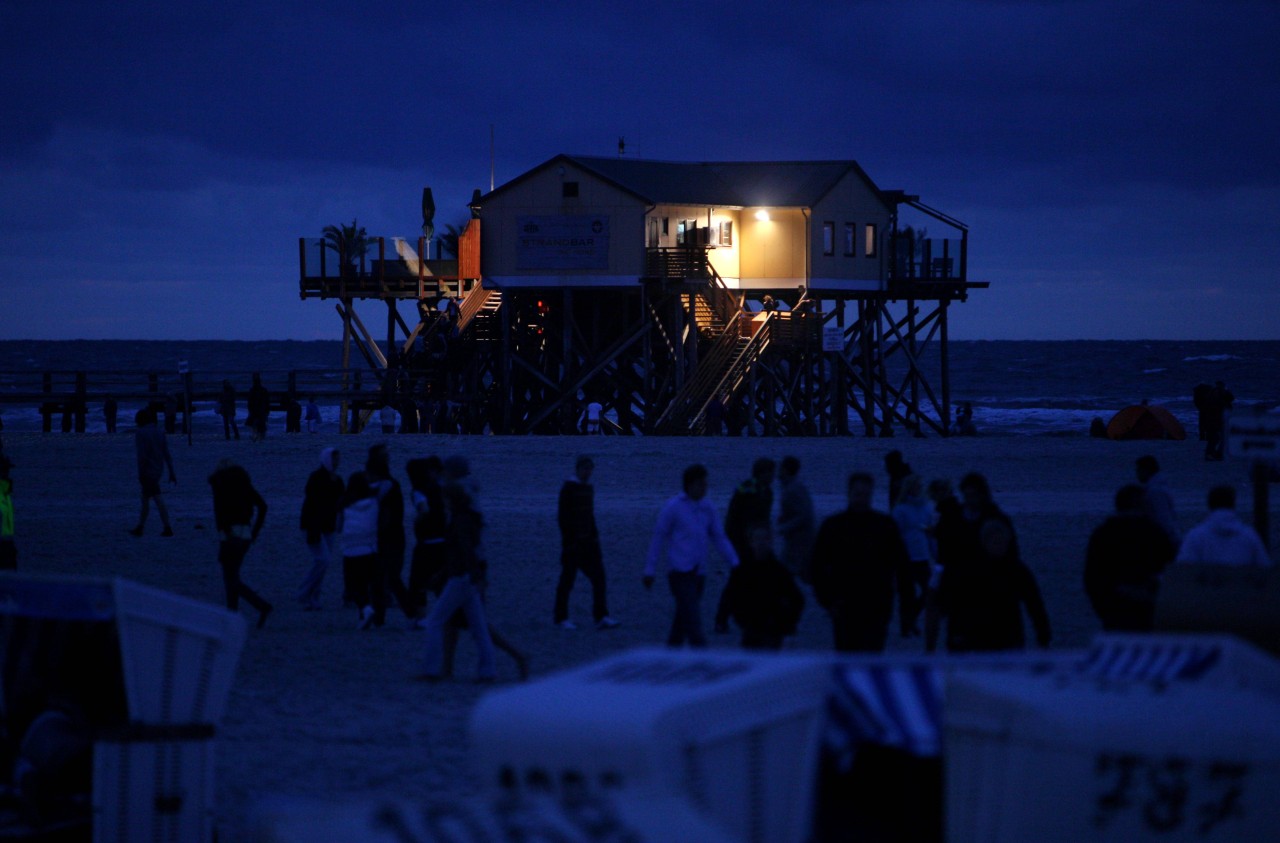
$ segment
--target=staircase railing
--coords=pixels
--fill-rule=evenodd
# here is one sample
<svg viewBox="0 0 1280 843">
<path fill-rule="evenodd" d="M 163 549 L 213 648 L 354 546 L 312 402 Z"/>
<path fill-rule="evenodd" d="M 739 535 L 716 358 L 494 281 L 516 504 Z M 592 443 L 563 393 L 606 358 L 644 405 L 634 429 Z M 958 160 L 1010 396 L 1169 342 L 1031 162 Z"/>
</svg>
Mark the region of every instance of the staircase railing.
<svg viewBox="0 0 1280 843">
<path fill-rule="evenodd" d="M 754 329 L 748 341 L 739 351 L 715 386 L 708 394 L 689 425 L 691 430 L 700 430 L 704 424 L 706 412 L 713 397 L 717 395 L 731 396 L 735 394 L 749 374 L 750 369 L 768 347 L 777 317 L 775 313 L 768 313 Z"/>
<path fill-rule="evenodd" d="M 701 293 L 707 302 L 724 322 L 726 326 L 732 326 L 743 311 L 741 298 L 728 288 L 724 281 L 712 265 L 708 262 L 707 267 L 709 274 L 709 282 Z"/>
<path fill-rule="evenodd" d="M 663 322 L 652 303 L 647 303 L 647 307 L 653 321 L 653 324 L 657 326 L 659 333 L 663 340 L 670 356 L 674 358 L 676 353 L 675 346 L 665 327 Z"/>
<path fill-rule="evenodd" d="M 751 316 L 742 307 L 742 299 L 730 290 L 708 261 L 705 265 L 707 284 L 695 294 L 695 299 L 700 299 L 724 325 L 713 346 L 697 365 L 692 376 L 676 394 L 654 426 L 654 430 L 660 433 L 687 432 L 699 423 L 727 370 L 738 357 L 742 348 L 750 345 L 741 334 L 741 319 Z"/>
<path fill-rule="evenodd" d="M 475 283 L 463 298 L 463 302 L 459 307 L 457 325 L 457 330 L 460 334 L 480 311 L 493 302 L 501 299 L 501 291 L 484 289 L 479 283 Z M 427 347 L 436 334 L 446 326 L 449 321 L 444 314 L 440 314 L 429 322 L 425 328 L 415 329 L 414 334 L 405 345 L 406 350 L 416 341 Z"/>
<path fill-rule="evenodd" d="M 708 276 L 709 262 L 706 249 L 694 247 L 650 248 L 646 253 L 646 276 L 651 278 L 672 279 L 704 279 Z"/>
<path fill-rule="evenodd" d="M 460 333 L 484 307 L 492 295 L 502 295 L 497 291 L 485 288 L 480 284 L 475 284 L 468 292 L 459 308 L 458 329 Z"/>
<path fill-rule="evenodd" d="M 694 374 L 678 392 L 655 425 L 655 432 L 668 434 L 695 433 L 702 429 L 708 407 L 715 396 L 723 394 L 732 396 L 740 387 L 754 363 L 767 348 L 775 314 L 769 313 L 756 325 L 752 314 L 743 313 L 719 339 L 708 354 L 699 364 Z M 752 324 L 751 334 L 744 336 L 741 332 L 741 323 Z"/>
<path fill-rule="evenodd" d="M 712 400 L 718 395 L 733 396 L 746 380 L 751 368 L 768 346 L 776 318 L 775 314 L 768 314 L 754 329 L 748 341 L 740 347 L 713 387 L 707 391 L 701 403 L 686 423 L 686 429 L 691 433 L 701 432 L 705 426 L 706 415 Z"/>
<path fill-rule="evenodd" d="M 719 380 L 720 372 L 729 364 L 736 352 L 740 339 L 735 330 L 726 330 L 717 340 L 707 355 L 702 358 L 696 367 L 693 374 L 677 392 L 655 424 L 654 431 L 660 433 L 676 433 L 685 432 L 690 414 L 697 408 L 702 406 L 709 397 L 708 389 Z"/>
</svg>

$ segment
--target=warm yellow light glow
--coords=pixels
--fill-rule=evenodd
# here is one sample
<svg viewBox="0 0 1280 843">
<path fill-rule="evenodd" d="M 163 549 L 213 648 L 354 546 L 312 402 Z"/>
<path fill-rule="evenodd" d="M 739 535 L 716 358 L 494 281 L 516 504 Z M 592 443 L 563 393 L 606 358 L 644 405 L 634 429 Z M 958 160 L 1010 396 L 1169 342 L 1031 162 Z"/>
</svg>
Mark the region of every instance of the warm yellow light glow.
<svg viewBox="0 0 1280 843">
<path fill-rule="evenodd" d="M 762 222 L 766 222 L 770 220 L 769 212 L 765 209 L 760 209 L 755 212 L 755 219 Z"/>
</svg>

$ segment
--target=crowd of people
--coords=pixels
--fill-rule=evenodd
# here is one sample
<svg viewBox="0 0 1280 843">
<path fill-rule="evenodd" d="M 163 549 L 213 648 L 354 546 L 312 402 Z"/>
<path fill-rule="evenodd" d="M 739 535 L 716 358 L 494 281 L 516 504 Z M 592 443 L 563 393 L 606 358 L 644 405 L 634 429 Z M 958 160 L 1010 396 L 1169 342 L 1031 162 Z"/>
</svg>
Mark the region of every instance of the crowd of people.
<svg viewBox="0 0 1280 843">
<path fill-rule="evenodd" d="M 320 610 L 327 571 L 340 546 L 342 604 L 355 612 L 357 630 L 376 630 L 386 626 L 388 609 L 394 604 L 404 614 L 408 628 L 425 632 L 422 674 L 425 679 L 440 679 L 452 675 L 453 653 L 460 630 L 469 630 L 480 653 L 476 679 L 490 682 L 495 676 L 495 648 L 510 654 L 521 677 L 528 675 L 528 657 L 493 626 L 486 616 L 484 597 L 488 567 L 482 537 L 484 522 L 466 458 L 460 456 L 415 458 L 405 466 L 411 486 L 414 543 L 407 585 L 403 579 L 407 545 L 405 527 L 406 499 L 393 471 L 387 446 L 380 442 L 370 447 L 364 466 L 344 480 L 339 471 L 341 453 L 333 447 L 322 449 L 318 466 L 306 479 L 299 521 L 310 563 L 295 595 L 304 611 Z M 274 606 L 247 586 L 239 575 L 246 555 L 261 530 L 268 508 L 243 467 L 225 459 L 210 477 L 227 608 L 237 610 L 241 598 L 258 612 L 257 626 L 264 626 Z M 617 623 L 603 614 L 597 622 L 604 629 Z"/>
<path fill-rule="evenodd" d="M 669 645 L 705 645 L 698 606 L 705 582 L 708 552 L 713 546 L 732 569 L 716 613 L 715 632 L 728 633 L 730 619 L 740 628 L 742 647 L 775 650 L 794 632 L 805 605 L 804 583 L 830 619 L 834 649 L 844 652 L 879 652 L 885 648 L 895 610 L 902 637 L 920 636 L 923 617 L 926 650 L 936 649 L 940 622 L 946 623 L 946 649 L 955 652 L 1018 648 L 1024 645 L 1022 610 L 1029 614 L 1039 646 L 1047 646 L 1052 634 L 1035 577 L 1020 558 L 1012 522 L 995 504 L 984 476 L 970 473 L 960 482 L 961 500 L 952 495 L 949 482 L 931 484 L 932 504 L 926 503 L 923 482 L 894 450 L 886 460 L 893 504 L 890 513 L 872 508 L 875 480 L 868 472 L 853 472 L 847 479 L 845 508 L 818 523 L 795 456 L 783 458 L 780 479 L 782 491 L 776 529 L 782 538 L 781 557 L 774 553 L 772 507 L 775 464 L 770 458 L 756 460 L 750 477 L 734 490 L 723 526 L 706 498 L 707 472 L 698 464 L 685 470 L 683 492 L 670 500 L 660 513 L 644 571 L 644 584 L 651 587 L 662 554 L 667 556 L 669 585 L 676 602 Z"/>
<path fill-rule="evenodd" d="M 1021 556 L 1013 520 L 997 505 L 986 477 L 969 472 L 958 482 L 958 497 L 946 478 L 926 483 L 895 450 L 885 455 L 891 509 L 885 513 L 872 507 L 875 478 L 862 470 L 848 475 L 845 508 L 816 524 L 811 497 L 799 477 L 799 460 L 786 456 L 778 476 L 782 497 L 775 522 L 772 513 L 775 462 L 758 458 L 749 477 L 734 490 L 723 525 L 706 497 L 709 476 L 701 464 L 685 469 L 682 492 L 669 500 L 659 514 L 643 573 L 644 586 L 651 588 L 664 555 L 675 610 L 667 645 L 706 646 L 700 607 L 712 548 L 732 570 L 715 612 L 715 632 L 728 633 L 730 619 L 740 628 L 743 648 L 777 649 L 796 628 L 805 603 L 804 583 L 830 620 L 834 650 L 845 652 L 884 651 L 895 615 L 902 639 L 922 635 L 924 651 L 985 652 L 1025 648 L 1028 621 L 1038 647 L 1049 647 L 1053 632 L 1037 579 Z M 1208 516 L 1184 537 L 1156 457 L 1144 455 L 1134 464 L 1137 481 L 1116 492 L 1116 512 L 1091 534 L 1081 578 L 1084 590 L 1105 630 L 1151 631 L 1162 574 L 1173 563 L 1271 567 L 1272 561 L 1258 534 L 1235 513 L 1235 489 L 1221 485 L 1208 491 Z M 775 555 L 774 527 L 782 539 L 781 555 Z"/>
<path fill-rule="evenodd" d="M 1028 621 L 1036 646 L 1050 646 L 1051 624 L 1036 577 L 1021 555 L 1014 521 L 998 506 L 986 477 L 978 473 L 926 482 L 895 449 L 884 456 L 889 508 L 874 508 L 876 477 L 862 470 L 847 475 L 844 508 L 819 521 L 797 457 L 758 458 L 731 494 L 723 521 L 708 496 L 710 472 L 698 463 L 683 470 L 680 490 L 659 509 L 641 573 L 642 586 L 650 590 L 662 571 L 674 604 L 667 645 L 707 646 L 701 605 L 714 552 L 731 572 L 715 607 L 713 632 L 726 635 L 735 624 L 744 649 L 777 650 L 796 630 L 807 604 L 815 602 L 828 618 L 835 651 L 876 653 L 885 649 L 895 617 L 900 638 L 921 637 L 924 651 L 975 652 L 1024 648 Z M 494 626 L 485 607 L 488 567 L 479 490 L 464 456 L 413 458 L 404 466 L 410 492 L 407 501 L 384 442 L 370 447 L 363 467 L 343 479 L 338 449 L 326 446 L 305 482 L 299 525 L 309 561 L 295 597 L 305 611 L 320 609 L 328 567 L 340 553 L 343 604 L 353 610 L 357 630 L 382 629 L 393 604 L 403 613 L 407 627 L 424 632 L 421 676 L 434 681 L 453 675 L 453 650 L 461 631 L 469 631 L 478 651 L 477 680 L 494 680 L 496 650 L 507 652 L 521 677 L 529 674 L 529 657 Z M 1183 537 L 1174 503 L 1154 455 L 1135 460 L 1135 481 L 1115 493 L 1115 511 L 1090 536 L 1082 572 L 1083 589 L 1105 630 L 1151 630 L 1162 575 L 1174 563 L 1269 566 L 1273 563 L 1258 534 L 1235 513 L 1235 489 L 1225 485 L 1209 490 L 1207 518 Z M 560 488 L 555 513 L 561 539 L 559 575 L 552 598 L 551 625 L 562 631 L 576 630 L 568 605 L 579 573 L 590 583 L 592 623 L 601 632 L 620 626 L 609 610 L 606 571 L 595 514 L 594 459 L 581 455 Z M 258 627 L 265 624 L 274 607 L 240 578 L 244 561 L 263 527 L 269 507 L 242 466 L 224 459 L 209 477 L 228 609 L 237 610 L 241 599 L 256 611 Z M 135 435 L 142 508 L 131 535 L 142 537 L 152 503 L 159 513 L 164 538 L 173 535 L 161 488 L 163 478 L 178 482 L 164 436 L 151 410 L 139 411 Z M 0 481 L 0 548 L 13 535 L 7 460 Z M 411 513 L 413 543 L 406 584 L 406 510 Z"/>
</svg>

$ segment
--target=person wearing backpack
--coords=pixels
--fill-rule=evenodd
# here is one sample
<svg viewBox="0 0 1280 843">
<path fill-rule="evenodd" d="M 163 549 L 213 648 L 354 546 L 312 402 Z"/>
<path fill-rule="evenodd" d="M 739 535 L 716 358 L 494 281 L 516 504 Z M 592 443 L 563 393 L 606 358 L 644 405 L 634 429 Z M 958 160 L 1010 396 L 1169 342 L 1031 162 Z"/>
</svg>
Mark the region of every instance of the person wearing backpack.
<svg viewBox="0 0 1280 843">
<path fill-rule="evenodd" d="M 806 601 L 789 569 L 779 561 L 773 550 L 773 534 L 768 522 L 756 522 L 745 528 L 746 545 L 738 566 L 732 571 L 725 593 L 728 614 L 742 631 L 741 645 L 744 649 L 779 650 L 785 637 L 794 634 Z"/>
</svg>

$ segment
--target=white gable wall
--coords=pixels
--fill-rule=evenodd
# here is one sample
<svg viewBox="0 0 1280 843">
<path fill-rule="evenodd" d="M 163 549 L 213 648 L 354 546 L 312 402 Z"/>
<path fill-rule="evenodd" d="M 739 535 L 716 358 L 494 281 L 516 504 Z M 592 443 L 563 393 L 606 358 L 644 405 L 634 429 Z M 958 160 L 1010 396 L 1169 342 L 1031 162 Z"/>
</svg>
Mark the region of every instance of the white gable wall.
<svg viewBox="0 0 1280 843">
<path fill-rule="evenodd" d="M 742 210 L 659 204 L 654 207 L 568 161 L 553 161 L 508 186 L 483 206 L 482 268 L 486 279 L 500 287 L 621 286 L 636 284 L 643 275 L 651 221 L 658 226 L 658 246 L 675 248 L 679 220 L 696 220 L 699 228 L 733 223 L 733 243 L 709 250 L 711 263 L 730 286 L 752 289 L 774 289 L 806 285 L 815 290 L 877 290 L 884 286 L 890 211 L 869 185 L 852 170 L 809 211 L 799 208 L 767 208 L 768 220 L 757 219 L 755 207 Z M 832 222 L 833 254 L 824 254 L 824 226 Z M 875 225 L 874 252 L 868 253 L 866 225 Z M 846 228 L 853 225 L 853 254 L 846 254 Z M 563 184 L 576 181 L 579 195 L 566 198 Z M 668 222 L 666 234 L 660 233 L 663 218 Z"/>
<path fill-rule="evenodd" d="M 632 195 L 617 188 L 569 162 L 556 161 L 532 173 L 482 205 L 482 270 L 486 281 L 502 287 L 616 286 L 637 284 L 644 271 L 644 215 L 647 205 Z M 532 248 L 522 229 L 532 221 L 550 235 L 585 232 L 584 241 L 593 240 L 586 217 L 604 219 L 607 247 L 598 238 L 575 251 L 568 247 L 563 255 L 556 255 L 554 247 Z M 577 182 L 578 197 L 564 197 L 564 182 Z"/>
<path fill-rule="evenodd" d="M 811 289 L 856 290 L 883 289 L 886 274 L 888 234 L 890 211 L 863 179 L 851 171 L 813 207 L 810 242 L 810 285 Z M 824 254 L 824 223 L 831 223 L 833 227 L 833 254 Z M 875 226 L 874 254 L 867 253 L 866 227 L 869 223 Z M 846 255 L 846 225 L 853 225 L 853 255 Z"/>
</svg>

